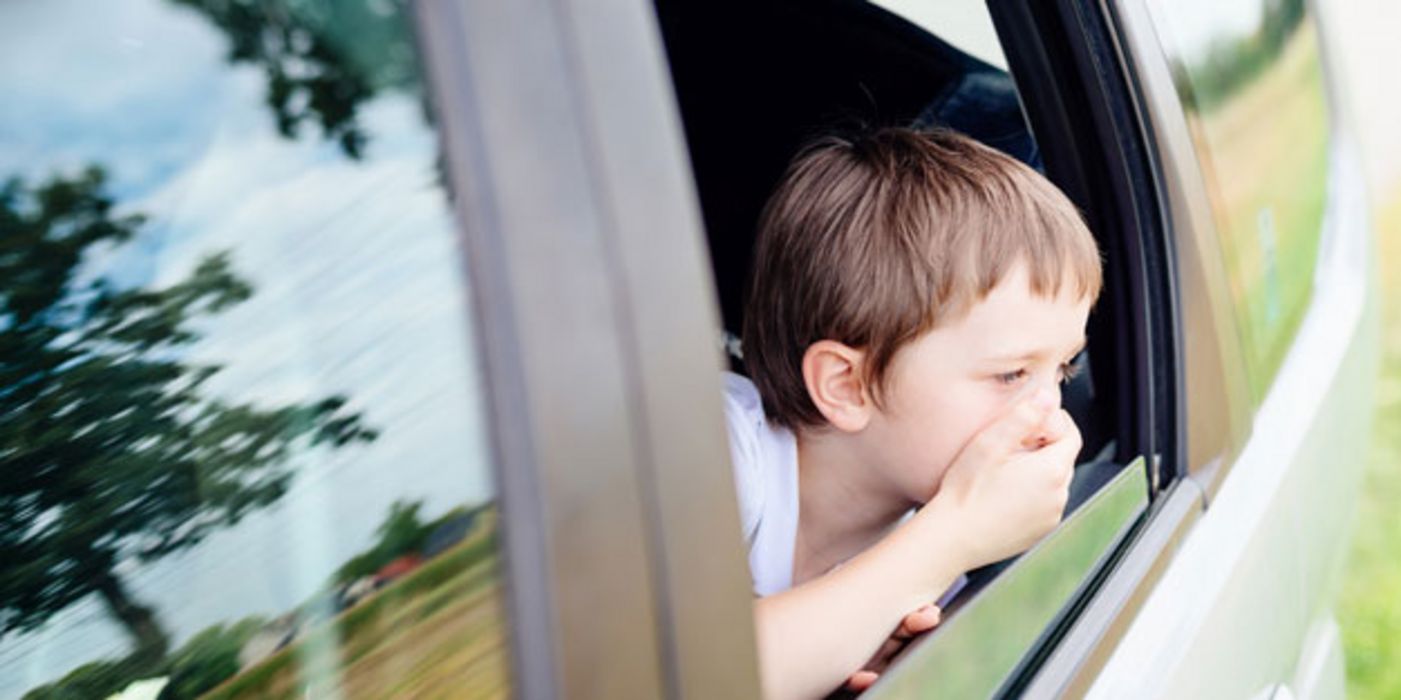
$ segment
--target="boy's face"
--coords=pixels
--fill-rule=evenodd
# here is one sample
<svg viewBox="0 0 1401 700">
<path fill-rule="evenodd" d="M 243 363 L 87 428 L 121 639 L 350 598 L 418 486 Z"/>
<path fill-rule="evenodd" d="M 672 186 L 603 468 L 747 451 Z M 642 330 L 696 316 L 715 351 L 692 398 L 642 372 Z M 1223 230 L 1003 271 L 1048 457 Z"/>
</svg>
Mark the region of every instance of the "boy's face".
<svg viewBox="0 0 1401 700">
<path fill-rule="evenodd" d="M 1057 402 L 1070 363 L 1083 348 L 1091 300 L 1075 298 L 1073 284 L 1062 285 L 1062 295 L 1052 298 L 1032 295 L 1024 264 L 1015 266 L 982 302 L 975 304 L 964 317 L 926 333 L 898 351 L 886 375 L 883 410 L 877 412 L 867 429 L 868 445 L 883 476 L 899 494 L 913 502 L 925 503 L 935 494 L 948 467 L 966 444 L 1014 401 L 1028 396 L 1040 386 L 1054 390 Z"/>
</svg>

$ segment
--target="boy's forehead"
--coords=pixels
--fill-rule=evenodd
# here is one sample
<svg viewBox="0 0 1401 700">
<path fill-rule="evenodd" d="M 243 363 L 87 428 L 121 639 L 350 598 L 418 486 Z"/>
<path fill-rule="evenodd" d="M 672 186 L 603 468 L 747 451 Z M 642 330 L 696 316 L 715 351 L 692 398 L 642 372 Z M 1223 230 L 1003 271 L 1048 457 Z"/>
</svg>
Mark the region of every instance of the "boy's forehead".
<svg viewBox="0 0 1401 700">
<path fill-rule="evenodd" d="M 1088 299 L 1077 298 L 1073 291 L 1062 288 L 1062 293 L 1054 296 L 1033 294 L 1028 283 L 1023 280 L 1019 285 L 1000 284 L 984 298 L 971 303 L 960 318 L 946 325 L 947 334 L 978 355 L 1016 357 L 1045 353 L 1063 353 L 1083 345 L 1085 338 L 1085 326 L 1090 304 Z"/>
</svg>

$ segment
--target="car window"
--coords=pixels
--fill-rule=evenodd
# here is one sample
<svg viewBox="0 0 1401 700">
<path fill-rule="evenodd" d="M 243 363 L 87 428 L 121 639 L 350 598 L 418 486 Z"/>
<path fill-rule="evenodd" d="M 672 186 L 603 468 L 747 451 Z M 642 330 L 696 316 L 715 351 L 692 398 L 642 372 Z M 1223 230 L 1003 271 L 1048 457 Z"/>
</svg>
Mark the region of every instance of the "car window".
<svg viewBox="0 0 1401 700">
<path fill-rule="evenodd" d="M 1310 301 L 1322 224 L 1328 166 L 1328 119 L 1317 35 L 1304 0 L 1227 3 L 1197 0 L 1189 2 L 1158 2 L 1151 5 L 1154 22 L 1169 51 L 1175 79 L 1210 196 L 1253 389 L 1257 399 L 1264 394 L 1281 363 Z"/>
<path fill-rule="evenodd" d="M 905 2 L 755 3 L 739 19 L 734 10 L 703 2 L 658 0 L 658 14 L 692 160 L 720 304 L 721 319 L 733 345 L 743 326 L 743 290 L 759 213 L 793 155 L 816 134 L 848 131 L 852 125 L 956 129 L 1045 173 L 1078 172 L 1078 168 L 1046 162 L 1011 73 L 985 3 L 957 3 L 932 13 Z M 1139 385 L 1134 358 L 1145 352 L 1128 320 L 1138 297 L 1125 270 L 1139 264 L 1127 246 L 1110 240 L 1118 234 L 1099 210 L 1085 214 L 1104 254 L 1106 287 L 1087 329 L 1088 343 L 1062 399 L 1084 438 L 1063 526 L 1033 553 L 970 571 L 946 608 L 941 630 L 920 644 L 874 692 L 900 692 L 939 677 L 938 687 L 957 687 L 972 697 L 996 691 L 1025 657 L 1047 647 L 1039 641 L 1088 589 L 1145 510 L 1150 492 L 1147 461 L 1139 456 L 1152 454 L 1130 410 L 1117 410 Z M 733 25 L 722 47 L 711 39 Z M 1087 209 L 1103 202 L 1075 202 Z M 746 371 L 738 356 L 734 371 Z"/>
<path fill-rule="evenodd" d="M 0 697 L 251 698 L 501 696 L 510 692 L 496 539 L 499 523 L 469 302 L 433 124 L 427 109 L 404 2 L 393 0 L 234 3 L 211 0 L 21 0 L 0 4 L 0 461 Z"/>
</svg>

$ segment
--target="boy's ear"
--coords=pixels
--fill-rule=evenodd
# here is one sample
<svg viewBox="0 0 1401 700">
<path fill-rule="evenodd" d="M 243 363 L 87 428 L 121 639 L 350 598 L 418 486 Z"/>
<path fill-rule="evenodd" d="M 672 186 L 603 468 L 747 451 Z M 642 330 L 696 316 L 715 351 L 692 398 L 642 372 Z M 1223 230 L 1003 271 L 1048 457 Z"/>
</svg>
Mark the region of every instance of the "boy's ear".
<svg viewBox="0 0 1401 700">
<path fill-rule="evenodd" d="M 822 340 L 810 345 L 803 355 L 802 372 L 809 397 L 827 421 L 835 428 L 844 432 L 856 432 L 864 429 L 870 420 L 874 406 L 865 378 L 865 352 L 831 340 Z"/>
</svg>

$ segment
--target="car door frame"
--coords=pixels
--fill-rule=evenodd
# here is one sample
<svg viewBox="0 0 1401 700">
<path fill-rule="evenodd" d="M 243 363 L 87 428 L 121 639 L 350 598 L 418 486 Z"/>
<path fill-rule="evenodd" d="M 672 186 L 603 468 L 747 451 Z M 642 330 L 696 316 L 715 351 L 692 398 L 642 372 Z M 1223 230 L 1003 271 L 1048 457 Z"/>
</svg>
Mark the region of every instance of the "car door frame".
<svg viewBox="0 0 1401 700">
<path fill-rule="evenodd" d="M 477 314 L 502 503 L 502 534 L 514 691 L 518 697 L 726 697 L 758 695 L 758 681 L 749 587 L 720 405 L 719 322 L 689 164 L 653 8 L 642 0 L 577 1 L 573 0 L 425 0 L 414 7 L 429 79 Z"/>
</svg>

